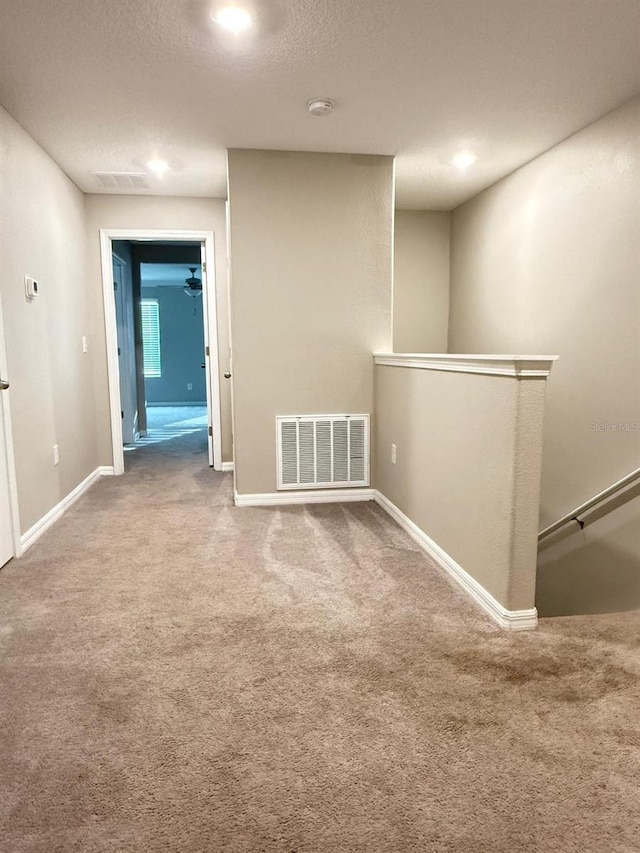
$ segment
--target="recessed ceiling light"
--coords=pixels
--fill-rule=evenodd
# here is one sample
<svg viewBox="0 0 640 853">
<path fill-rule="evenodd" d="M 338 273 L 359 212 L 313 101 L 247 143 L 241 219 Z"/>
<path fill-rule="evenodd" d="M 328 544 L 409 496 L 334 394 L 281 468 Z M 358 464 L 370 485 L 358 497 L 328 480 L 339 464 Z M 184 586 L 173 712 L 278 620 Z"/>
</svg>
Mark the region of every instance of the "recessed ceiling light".
<svg viewBox="0 0 640 853">
<path fill-rule="evenodd" d="M 165 161 L 157 158 L 155 158 L 147 162 L 147 167 L 154 172 L 159 176 L 160 176 L 167 172 L 170 168 L 169 164 Z"/>
<path fill-rule="evenodd" d="M 460 171 L 464 171 L 477 161 L 477 155 L 469 151 L 461 151 L 452 158 L 451 163 L 457 167 Z"/>
<path fill-rule="evenodd" d="M 214 15 L 214 19 L 220 26 L 237 34 L 249 28 L 253 22 L 251 14 L 247 10 L 234 6 L 230 6 L 219 9 Z"/>
</svg>

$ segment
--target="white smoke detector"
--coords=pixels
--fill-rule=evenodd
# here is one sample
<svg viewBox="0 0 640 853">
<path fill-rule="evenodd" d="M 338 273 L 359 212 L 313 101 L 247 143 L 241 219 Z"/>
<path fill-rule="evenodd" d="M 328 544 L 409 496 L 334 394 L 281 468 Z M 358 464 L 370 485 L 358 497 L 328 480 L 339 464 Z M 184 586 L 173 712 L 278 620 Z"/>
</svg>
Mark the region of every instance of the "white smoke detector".
<svg viewBox="0 0 640 853">
<path fill-rule="evenodd" d="M 322 98 L 313 98 L 307 102 L 307 107 L 310 114 L 316 116 L 321 116 L 326 115 L 332 112 L 334 108 L 334 104 L 330 99 Z"/>
</svg>

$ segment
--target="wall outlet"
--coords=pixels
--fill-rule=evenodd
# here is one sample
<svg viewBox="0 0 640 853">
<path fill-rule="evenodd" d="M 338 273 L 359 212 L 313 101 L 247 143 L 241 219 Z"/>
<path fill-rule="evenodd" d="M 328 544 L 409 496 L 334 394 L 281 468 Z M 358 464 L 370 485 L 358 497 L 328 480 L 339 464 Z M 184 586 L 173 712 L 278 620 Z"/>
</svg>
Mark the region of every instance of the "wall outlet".
<svg viewBox="0 0 640 853">
<path fill-rule="evenodd" d="M 395 444 L 391 444 L 391 463 L 395 465 L 397 460 L 397 447 Z"/>
<path fill-rule="evenodd" d="M 193 390 L 193 386 L 192 383 L 188 383 L 187 385 L 187 389 L 188 391 L 192 391 Z"/>
<path fill-rule="evenodd" d="M 53 458 L 54 466 L 57 466 L 59 463 L 59 447 L 56 443 L 53 446 Z"/>
<path fill-rule="evenodd" d="M 83 335 L 82 338 L 82 353 L 88 353 L 88 341 L 87 337 Z"/>
</svg>

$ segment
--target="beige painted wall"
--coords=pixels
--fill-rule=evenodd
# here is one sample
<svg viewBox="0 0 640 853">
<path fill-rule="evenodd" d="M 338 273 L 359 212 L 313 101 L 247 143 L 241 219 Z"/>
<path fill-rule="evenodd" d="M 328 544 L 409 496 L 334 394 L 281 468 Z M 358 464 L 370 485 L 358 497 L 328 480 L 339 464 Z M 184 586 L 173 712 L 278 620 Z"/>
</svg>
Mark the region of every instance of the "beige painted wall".
<svg viewBox="0 0 640 853">
<path fill-rule="evenodd" d="M 640 97 L 594 123 L 456 210 L 453 215 L 450 338 L 450 352 L 541 352 L 561 355 L 550 380 L 546 418 L 540 526 L 547 525 L 640 465 L 640 431 L 598 431 L 594 424 L 640 424 Z M 636 536 L 626 537 L 621 554 L 612 528 L 602 527 L 602 550 L 613 559 L 633 562 L 640 573 L 640 514 L 636 516 Z"/>
<path fill-rule="evenodd" d="M 447 212 L 415 211 L 397 210 L 395 214 L 393 319 L 393 352 L 447 352 L 449 303 L 450 249 L 450 228 L 451 214 Z"/>
<path fill-rule="evenodd" d="M 99 465 L 95 437 L 95 415 L 93 397 L 93 351 L 82 354 L 82 336 L 86 334 L 93 346 L 89 296 L 83 284 L 85 252 L 84 196 L 32 138 L 0 107 L 0 286 L 2 294 L 7 355 L 11 384 L 11 405 L 21 528 L 23 534 Z M 24 290 L 25 273 L 39 280 L 40 294 L 32 303 L 26 300 Z M 53 444 L 59 444 L 60 465 L 53 467 Z"/>
<path fill-rule="evenodd" d="M 99 229 L 149 229 L 210 230 L 214 231 L 220 373 L 223 461 L 233 461 L 230 384 L 222 375 L 229 367 L 228 285 L 225 200 L 219 199 L 181 198 L 150 196 L 88 195 L 86 199 L 87 223 L 87 275 L 95 321 L 94 331 L 97 355 L 95 380 L 99 451 L 101 464 L 110 465 L 112 459 L 102 287 L 101 279 Z"/>
<path fill-rule="evenodd" d="M 232 279 L 233 391 L 234 395 L 236 488 L 242 494 L 276 492 L 275 415 L 323 413 L 371 413 L 373 409 L 372 351 L 391 347 L 391 287 L 393 191 L 393 161 L 391 157 L 233 150 L 229 152 L 229 183 Z"/>
<path fill-rule="evenodd" d="M 542 449 L 542 427 L 545 381 L 385 366 L 375 366 L 376 396 L 375 487 L 457 562 L 468 573 L 510 611 L 534 607 L 537 539 L 537 517 Z M 397 446 L 396 465 L 391 463 L 391 443 Z"/>
</svg>

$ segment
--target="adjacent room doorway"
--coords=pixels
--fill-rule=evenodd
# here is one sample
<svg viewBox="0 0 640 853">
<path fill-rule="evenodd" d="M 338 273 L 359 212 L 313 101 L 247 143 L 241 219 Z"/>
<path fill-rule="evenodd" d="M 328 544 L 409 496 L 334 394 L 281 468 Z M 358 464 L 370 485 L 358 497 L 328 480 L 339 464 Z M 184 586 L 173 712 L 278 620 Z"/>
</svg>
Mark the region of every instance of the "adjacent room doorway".
<svg viewBox="0 0 640 853">
<path fill-rule="evenodd" d="M 124 446 L 167 440 L 181 431 L 206 427 L 208 438 L 208 463 L 216 470 L 222 470 L 220 394 L 213 232 L 101 230 L 101 249 L 114 471 L 117 475 L 124 472 Z M 133 277 L 128 284 L 134 296 L 125 297 L 126 266 L 132 263 Z M 164 345 L 161 336 L 161 315 L 166 320 Z"/>
</svg>

